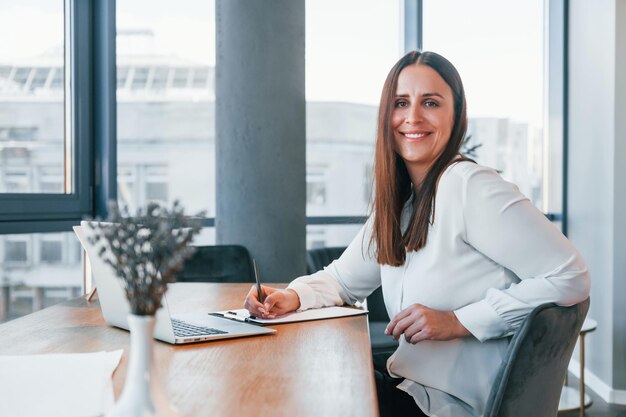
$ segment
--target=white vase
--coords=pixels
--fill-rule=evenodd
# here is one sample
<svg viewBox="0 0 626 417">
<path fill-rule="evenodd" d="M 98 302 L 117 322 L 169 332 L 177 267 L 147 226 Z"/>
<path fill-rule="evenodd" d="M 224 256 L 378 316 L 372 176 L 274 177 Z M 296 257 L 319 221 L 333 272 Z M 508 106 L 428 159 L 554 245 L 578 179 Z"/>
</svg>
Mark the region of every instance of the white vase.
<svg viewBox="0 0 626 417">
<path fill-rule="evenodd" d="M 158 369 L 154 362 L 153 351 L 153 333 L 155 325 L 155 317 L 128 314 L 128 322 L 131 336 L 129 361 L 124 388 L 119 400 L 104 417 L 180 417 L 179 413 L 168 403 Z"/>
</svg>

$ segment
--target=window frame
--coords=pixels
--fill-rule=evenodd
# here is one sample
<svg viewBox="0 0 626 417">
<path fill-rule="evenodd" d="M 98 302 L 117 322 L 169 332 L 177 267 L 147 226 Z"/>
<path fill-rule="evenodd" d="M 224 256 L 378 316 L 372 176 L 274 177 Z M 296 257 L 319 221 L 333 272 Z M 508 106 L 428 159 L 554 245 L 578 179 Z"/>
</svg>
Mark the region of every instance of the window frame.
<svg viewBox="0 0 626 417">
<path fill-rule="evenodd" d="M 0 234 L 14 233 L 68 231 L 69 226 L 92 212 L 92 204 L 91 191 L 93 175 L 92 144 L 92 110 L 90 95 L 93 80 L 91 72 L 90 46 L 92 38 L 90 29 L 91 17 L 91 8 L 89 2 L 74 0 L 64 0 L 64 63 L 65 73 L 70 75 L 70 79 L 66 81 L 64 105 L 65 128 L 65 138 L 70 137 L 70 143 L 65 143 L 64 150 L 66 157 L 70 156 L 73 169 L 72 184 L 73 193 L 68 194 L 20 193 L 0 193 Z"/>
</svg>

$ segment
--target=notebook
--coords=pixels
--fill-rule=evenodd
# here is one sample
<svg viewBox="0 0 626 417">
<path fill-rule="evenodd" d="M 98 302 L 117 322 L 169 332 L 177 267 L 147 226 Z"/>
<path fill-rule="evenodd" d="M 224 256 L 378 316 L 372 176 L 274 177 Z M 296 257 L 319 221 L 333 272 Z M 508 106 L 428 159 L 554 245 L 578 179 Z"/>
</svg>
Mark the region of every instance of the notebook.
<svg viewBox="0 0 626 417">
<path fill-rule="evenodd" d="M 264 319 L 253 316 L 245 309 L 241 309 L 209 313 L 218 317 L 222 317 L 237 321 L 244 322 L 253 323 L 261 325 L 270 325 L 327 319 L 351 316 L 367 314 L 369 311 L 361 308 L 333 306 L 289 313 L 273 319 Z"/>
<path fill-rule="evenodd" d="M 203 312 L 184 314 L 170 315 L 166 294 L 164 295 L 161 308 L 157 311 L 154 338 L 172 344 L 180 344 L 223 339 L 258 335 L 275 334 L 275 330 L 240 321 L 232 320 Z M 82 221 L 80 226 L 75 226 L 73 229 L 86 252 L 91 264 L 93 277 L 98 290 L 98 296 L 103 316 L 105 320 L 109 325 L 128 330 L 127 316 L 130 312 L 130 305 L 125 295 L 122 282 L 116 275 L 112 267 L 104 262 L 98 254 L 98 248 L 89 242 L 89 237 L 95 233 L 89 226 L 86 221 Z"/>
</svg>

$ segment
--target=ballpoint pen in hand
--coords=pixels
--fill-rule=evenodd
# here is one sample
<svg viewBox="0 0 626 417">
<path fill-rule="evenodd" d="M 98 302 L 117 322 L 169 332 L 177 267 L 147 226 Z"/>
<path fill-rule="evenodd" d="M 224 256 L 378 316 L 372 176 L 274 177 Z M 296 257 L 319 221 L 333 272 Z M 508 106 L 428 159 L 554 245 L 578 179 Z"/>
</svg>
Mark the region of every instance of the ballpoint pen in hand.
<svg viewBox="0 0 626 417">
<path fill-rule="evenodd" d="M 253 265 L 256 284 L 258 296 L 258 299 L 261 304 L 264 302 L 263 297 L 261 285 L 259 276 L 258 265 L 256 261 L 257 260 L 253 260 Z"/>
</svg>

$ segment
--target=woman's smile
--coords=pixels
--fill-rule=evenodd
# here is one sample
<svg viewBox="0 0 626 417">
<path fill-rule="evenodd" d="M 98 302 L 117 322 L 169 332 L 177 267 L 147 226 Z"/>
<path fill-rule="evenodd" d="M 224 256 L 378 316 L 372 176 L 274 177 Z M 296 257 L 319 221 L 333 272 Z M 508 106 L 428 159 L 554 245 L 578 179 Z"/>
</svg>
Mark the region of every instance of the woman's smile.
<svg viewBox="0 0 626 417">
<path fill-rule="evenodd" d="M 412 141 L 419 141 L 425 139 L 432 132 L 424 131 L 408 131 L 404 132 L 400 132 L 400 134 L 404 136 L 407 140 Z"/>
</svg>

